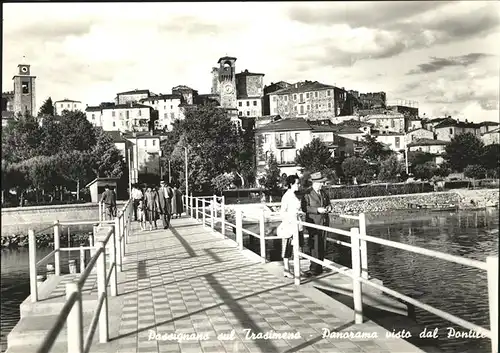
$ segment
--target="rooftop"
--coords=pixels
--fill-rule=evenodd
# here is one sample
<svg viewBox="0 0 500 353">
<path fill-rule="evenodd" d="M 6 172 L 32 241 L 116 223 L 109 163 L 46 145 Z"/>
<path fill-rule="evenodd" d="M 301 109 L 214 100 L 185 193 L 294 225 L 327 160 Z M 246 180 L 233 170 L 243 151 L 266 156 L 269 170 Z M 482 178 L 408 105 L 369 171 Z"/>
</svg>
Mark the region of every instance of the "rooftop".
<svg viewBox="0 0 500 353">
<path fill-rule="evenodd" d="M 231 60 L 236 61 L 237 59 L 236 57 L 224 56 L 225 57 L 221 57 L 218 61 L 219 64 L 222 61 Z"/>
<path fill-rule="evenodd" d="M 81 101 L 72 100 L 65 98 L 66 99 L 56 101 L 53 103 L 66 102 L 81 103 Z"/>
<path fill-rule="evenodd" d="M 304 119 L 300 118 L 296 118 L 292 119 L 282 119 L 272 122 L 261 127 L 257 128 L 257 131 L 263 131 L 261 132 L 267 131 L 271 132 L 272 131 L 295 131 L 312 130 L 312 128 Z"/>
<path fill-rule="evenodd" d="M 476 128 L 480 127 L 480 125 L 475 123 L 458 121 L 454 119 L 446 119 L 434 126 L 435 129 L 450 127 L 472 128 Z"/>
<path fill-rule="evenodd" d="M 140 99 L 141 102 L 148 101 L 156 101 L 164 99 L 182 99 L 182 96 L 177 94 L 163 94 L 159 95 Z"/>
<path fill-rule="evenodd" d="M 271 94 L 277 94 L 279 95 L 283 94 L 287 94 L 303 92 L 307 92 L 328 89 L 334 89 L 334 86 L 324 84 L 317 81 L 311 82 L 313 81 L 306 81 L 302 82 L 298 82 L 290 86 L 276 91 Z"/>
<path fill-rule="evenodd" d="M 383 135 L 390 136 L 403 136 L 404 134 L 403 132 L 399 132 L 384 130 L 372 130 L 371 133 L 374 136 L 385 136 Z"/>
<path fill-rule="evenodd" d="M 134 90 L 123 92 L 117 93 L 117 95 L 124 95 L 141 94 L 150 94 L 150 90 L 148 89 L 144 89 L 140 90 L 136 89 Z"/>
<path fill-rule="evenodd" d="M 87 106 L 85 110 L 86 112 L 101 111 L 102 109 L 102 107 L 100 106 Z"/>
<path fill-rule="evenodd" d="M 133 102 L 133 103 L 122 104 L 118 104 L 113 106 L 106 106 L 101 108 L 102 110 L 111 109 L 128 109 L 147 108 L 152 108 L 149 106 L 145 105 Z"/>
<path fill-rule="evenodd" d="M 117 143 L 121 142 L 125 143 L 127 141 L 123 136 L 122 132 L 118 130 L 116 131 L 106 131 L 111 137 L 113 140 L 113 142 Z"/>
<path fill-rule="evenodd" d="M 495 133 L 500 133 L 500 128 L 495 128 L 497 129 L 494 129 L 490 131 L 483 133 L 482 135 L 492 134 Z"/>
<path fill-rule="evenodd" d="M 250 72 L 247 70 L 241 72 L 235 75 L 238 76 L 265 76 L 265 74 L 259 73 L 254 73 Z"/>
<path fill-rule="evenodd" d="M 194 91 L 198 92 L 196 90 L 185 85 L 179 85 L 177 86 L 176 86 L 172 88 L 172 92 L 175 91 Z"/>
<path fill-rule="evenodd" d="M 442 145 L 446 145 L 450 142 L 439 140 L 429 139 L 425 138 L 421 138 L 411 142 L 407 145 L 408 147 L 419 146 L 431 146 Z"/>
</svg>

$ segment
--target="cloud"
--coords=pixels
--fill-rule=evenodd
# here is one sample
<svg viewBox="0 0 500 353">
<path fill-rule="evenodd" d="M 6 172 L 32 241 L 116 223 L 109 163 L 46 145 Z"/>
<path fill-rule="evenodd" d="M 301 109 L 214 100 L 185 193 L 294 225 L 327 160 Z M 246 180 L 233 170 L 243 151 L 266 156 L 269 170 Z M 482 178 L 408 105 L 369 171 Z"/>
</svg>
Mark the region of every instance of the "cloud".
<svg viewBox="0 0 500 353">
<path fill-rule="evenodd" d="M 441 1 L 439 2 L 423 2 L 416 1 L 412 2 L 375 2 L 371 3 L 367 2 L 352 2 L 329 4 L 325 6 L 325 4 L 303 5 L 292 6 L 288 11 L 288 15 L 291 20 L 310 25 L 325 25 L 346 24 L 353 28 L 365 27 L 368 28 L 382 28 L 390 24 L 409 17 L 413 17 L 422 13 L 432 10 L 454 2 Z"/>
<path fill-rule="evenodd" d="M 88 18 L 68 19 L 62 18 L 48 21 L 44 20 L 39 20 L 35 22 L 28 23 L 26 26 L 7 29 L 4 35 L 10 39 L 16 41 L 22 40 L 33 41 L 60 41 L 70 36 L 82 36 L 89 33 L 93 25 L 97 22 L 93 19 Z"/>
<path fill-rule="evenodd" d="M 223 24 L 220 22 L 214 22 L 201 19 L 198 17 L 186 15 L 182 15 L 174 17 L 159 25 L 158 28 L 160 32 L 182 33 L 191 36 L 219 35 L 231 29 L 227 24 Z"/>
<path fill-rule="evenodd" d="M 430 62 L 421 64 L 418 65 L 418 69 L 414 69 L 408 72 L 407 75 L 424 74 L 431 73 L 439 71 L 448 67 L 459 66 L 466 67 L 476 63 L 482 59 L 487 58 L 495 56 L 490 54 L 484 53 L 471 53 L 466 55 L 444 58 L 431 57 Z"/>
</svg>

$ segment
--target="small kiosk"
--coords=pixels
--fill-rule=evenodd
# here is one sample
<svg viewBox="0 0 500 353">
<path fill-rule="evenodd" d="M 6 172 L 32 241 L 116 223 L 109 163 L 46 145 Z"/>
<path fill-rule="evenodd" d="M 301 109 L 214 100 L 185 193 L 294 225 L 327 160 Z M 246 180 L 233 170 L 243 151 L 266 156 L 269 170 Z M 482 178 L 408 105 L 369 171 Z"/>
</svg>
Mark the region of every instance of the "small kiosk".
<svg viewBox="0 0 500 353">
<path fill-rule="evenodd" d="M 117 193 L 117 184 L 119 179 L 117 178 L 96 178 L 88 184 L 85 186 L 90 189 L 91 201 L 93 203 L 98 203 L 100 199 L 100 197 L 104 191 L 106 185 L 110 185 L 109 186 L 114 188 L 116 193 Z"/>
</svg>

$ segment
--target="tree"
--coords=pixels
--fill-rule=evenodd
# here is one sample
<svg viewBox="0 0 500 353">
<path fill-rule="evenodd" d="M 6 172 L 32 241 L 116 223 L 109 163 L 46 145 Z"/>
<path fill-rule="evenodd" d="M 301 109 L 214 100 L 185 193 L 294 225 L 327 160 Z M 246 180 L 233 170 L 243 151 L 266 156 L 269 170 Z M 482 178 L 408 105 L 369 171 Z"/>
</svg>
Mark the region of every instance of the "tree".
<svg viewBox="0 0 500 353">
<path fill-rule="evenodd" d="M 435 174 L 437 168 L 435 163 L 433 162 L 424 162 L 426 163 L 416 165 L 413 172 L 414 176 L 418 179 L 424 180 L 428 180 L 432 178 Z"/>
<path fill-rule="evenodd" d="M 396 182 L 404 171 L 404 167 L 402 163 L 398 160 L 396 156 L 392 155 L 383 161 L 380 168 L 379 177 L 380 180 L 388 182 Z"/>
<path fill-rule="evenodd" d="M 62 147 L 62 142 L 65 137 L 62 133 L 59 121 L 53 116 L 49 116 L 45 118 L 41 127 L 41 139 L 39 153 L 48 156 L 56 154 L 60 152 Z"/>
<path fill-rule="evenodd" d="M 89 166 L 95 177 L 111 177 L 120 178 L 122 175 L 125 168 L 125 163 L 123 157 L 120 152 L 115 146 L 111 136 L 98 127 L 94 129 L 95 133 L 96 142 L 94 146 L 92 146 L 89 152 Z"/>
<path fill-rule="evenodd" d="M 39 116 L 54 116 L 54 106 L 51 97 L 45 100 L 45 101 L 42 105 L 39 111 Z"/>
<path fill-rule="evenodd" d="M 471 165 L 468 165 L 464 170 L 464 176 L 470 178 L 477 179 L 481 179 L 485 178 L 486 174 L 486 170 L 483 166 L 475 164 Z"/>
<path fill-rule="evenodd" d="M 272 195 L 276 195 L 280 188 L 279 186 L 281 177 L 280 170 L 279 166 L 273 153 L 271 153 L 268 160 L 268 165 L 266 168 L 264 176 L 258 182 L 265 187 L 266 193 L 272 197 Z"/>
<path fill-rule="evenodd" d="M 452 138 L 451 142 L 446 146 L 445 151 L 446 152 L 444 157 L 448 162 L 453 170 L 461 172 L 469 165 L 477 164 L 481 159 L 483 152 L 484 144 L 478 137 L 471 133 L 463 133 Z"/>
<path fill-rule="evenodd" d="M 408 163 L 414 166 L 419 164 L 423 164 L 427 162 L 431 162 L 434 161 L 435 156 L 433 154 L 425 152 L 419 151 L 409 151 L 408 154 Z"/>
<path fill-rule="evenodd" d="M 318 138 L 314 138 L 311 142 L 298 151 L 295 160 L 295 162 L 301 166 L 303 172 L 311 172 L 311 173 L 320 171 L 322 172 L 331 171 L 335 166 L 335 161 L 330 151 L 326 145 Z"/>
<path fill-rule="evenodd" d="M 89 166 L 91 161 L 91 157 L 88 151 L 79 151 L 75 150 L 68 152 L 63 152 L 57 155 L 58 173 L 66 180 L 71 182 L 76 183 L 77 200 L 79 200 L 79 193 L 82 184 L 84 185 L 91 181 L 91 171 Z"/>
<path fill-rule="evenodd" d="M 355 177 L 360 183 L 369 168 L 369 165 L 367 161 L 359 157 L 347 157 L 342 163 L 342 169 L 344 174 L 350 182 Z"/>
<path fill-rule="evenodd" d="M 4 128 L 2 132 L 2 154 L 4 159 L 9 162 L 15 163 L 27 160 L 39 154 L 40 144 L 42 134 L 37 119 L 27 114 L 19 116 L 19 120 L 16 121 Z"/>
<path fill-rule="evenodd" d="M 500 144 L 492 144 L 484 146 L 483 152 L 481 158 L 481 165 L 486 169 L 488 176 L 493 177 L 497 177 L 499 173 L 500 165 Z"/>
<path fill-rule="evenodd" d="M 366 134 L 368 135 L 364 135 L 364 141 L 361 141 L 361 145 L 363 148 L 361 155 L 369 161 L 372 162 L 379 162 L 386 158 L 390 156 L 393 152 L 387 148 L 384 144 L 378 141 L 375 136 L 370 135 Z"/>
<path fill-rule="evenodd" d="M 38 191 L 53 190 L 58 183 L 59 179 L 57 172 L 57 166 L 56 168 L 57 161 L 55 156 L 36 156 L 18 163 L 17 167 L 25 174 L 27 179 L 36 191 L 36 198 L 38 203 Z"/>
<path fill-rule="evenodd" d="M 230 188 L 231 184 L 233 183 L 234 177 L 232 174 L 228 173 L 224 173 L 219 175 L 212 179 L 212 184 L 214 187 L 214 189 L 220 193 Z"/>
</svg>

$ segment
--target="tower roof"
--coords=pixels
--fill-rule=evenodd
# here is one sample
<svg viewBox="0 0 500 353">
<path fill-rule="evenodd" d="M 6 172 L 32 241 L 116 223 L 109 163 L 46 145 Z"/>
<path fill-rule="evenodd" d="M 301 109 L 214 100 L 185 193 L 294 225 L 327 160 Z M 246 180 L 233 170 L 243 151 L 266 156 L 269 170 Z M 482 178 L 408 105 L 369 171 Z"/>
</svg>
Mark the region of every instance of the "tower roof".
<svg viewBox="0 0 500 353">
<path fill-rule="evenodd" d="M 235 57 L 223 56 L 225 57 L 221 57 L 218 61 L 219 64 L 222 61 L 230 60 L 235 61 L 238 59 Z"/>
</svg>

